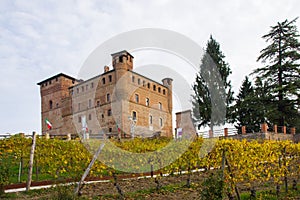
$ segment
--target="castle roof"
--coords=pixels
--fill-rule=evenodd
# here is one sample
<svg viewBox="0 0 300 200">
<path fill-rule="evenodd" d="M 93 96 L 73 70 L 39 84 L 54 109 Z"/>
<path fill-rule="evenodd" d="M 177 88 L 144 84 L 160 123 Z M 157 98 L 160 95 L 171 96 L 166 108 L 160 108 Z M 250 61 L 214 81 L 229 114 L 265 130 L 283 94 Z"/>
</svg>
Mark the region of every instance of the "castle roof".
<svg viewBox="0 0 300 200">
<path fill-rule="evenodd" d="M 63 73 L 60 73 L 56 75 L 46 79 L 38 83 L 37 84 L 37 85 L 41 85 L 46 82 L 48 81 L 56 78 L 62 76 L 69 79 L 73 81 L 80 81 L 75 78 L 70 76 Z"/>
</svg>

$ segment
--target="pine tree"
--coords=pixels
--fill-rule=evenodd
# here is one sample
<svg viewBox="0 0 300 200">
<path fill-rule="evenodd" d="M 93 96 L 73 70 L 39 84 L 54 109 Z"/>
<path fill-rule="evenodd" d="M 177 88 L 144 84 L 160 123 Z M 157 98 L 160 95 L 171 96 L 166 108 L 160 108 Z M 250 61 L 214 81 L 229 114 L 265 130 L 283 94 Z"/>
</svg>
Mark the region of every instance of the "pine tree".
<svg viewBox="0 0 300 200">
<path fill-rule="evenodd" d="M 300 54 L 300 44 L 297 38 L 299 37 L 297 27 L 293 24 L 296 22 L 297 18 L 291 21 L 286 20 L 283 22 L 277 23 L 277 25 L 271 27 L 270 32 L 262 37 L 264 39 L 270 44 L 261 51 L 257 61 L 262 61 L 266 66 L 257 69 L 252 73 L 256 74 L 267 87 L 267 93 L 273 97 L 272 102 L 276 108 L 268 117 L 272 122 L 281 126 L 285 125 L 294 126 L 299 116 L 298 108 L 299 110 L 300 78 L 300 70 L 299 66 Z"/>
<path fill-rule="evenodd" d="M 193 88 L 195 94 L 192 101 L 193 107 L 193 114 L 195 122 L 199 123 L 199 127 L 209 125 L 213 130 L 213 126 L 220 125 L 225 123 L 224 119 L 229 120 L 231 119 L 231 114 L 232 113 L 228 112 L 232 102 L 233 102 L 233 94 L 232 89 L 231 82 L 227 77 L 232 73 L 230 69 L 229 64 L 224 61 L 225 57 L 221 50 L 218 42 L 211 36 L 208 42 L 203 56 L 201 62 L 199 75 L 198 73 Z"/>
</svg>

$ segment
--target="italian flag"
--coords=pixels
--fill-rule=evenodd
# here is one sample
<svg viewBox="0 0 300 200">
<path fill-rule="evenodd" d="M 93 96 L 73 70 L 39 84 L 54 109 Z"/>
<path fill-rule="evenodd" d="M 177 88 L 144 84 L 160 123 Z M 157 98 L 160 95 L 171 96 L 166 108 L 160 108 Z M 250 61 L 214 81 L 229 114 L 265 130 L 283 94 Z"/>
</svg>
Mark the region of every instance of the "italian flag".
<svg viewBox="0 0 300 200">
<path fill-rule="evenodd" d="M 47 125 L 48 130 L 51 130 L 52 129 L 52 125 L 48 119 L 46 117 L 45 121 Z"/>
</svg>

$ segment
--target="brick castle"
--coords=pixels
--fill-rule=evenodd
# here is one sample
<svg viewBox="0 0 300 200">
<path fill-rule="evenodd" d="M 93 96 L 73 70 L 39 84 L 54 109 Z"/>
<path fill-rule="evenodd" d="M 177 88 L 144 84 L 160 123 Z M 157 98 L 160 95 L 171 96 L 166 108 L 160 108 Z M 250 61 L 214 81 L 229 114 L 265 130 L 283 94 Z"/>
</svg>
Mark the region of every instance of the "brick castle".
<svg viewBox="0 0 300 200">
<path fill-rule="evenodd" d="M 84 81 L 72 77 L 62 73 L 56 75 L 38 83 L 40 87 L 41 101 L 42 135 L 47 132 L 51 135 L 61 135 L 82 133 L 85 123 L 90 137 L 96 136 L 104 133 L 110 135 L 117 135 L 123 137 L 127 134 L 134 132 L 135 136 L 140 135 L 147 136 L 159 133 L 163 136 L 172 137 L 172 78 L 167 78 L 163 79 L 161 84 L 155 81 L 133 71 L 133 56 L 125 50 L 117 53 L 112 54 L 112 70 L 107 66 L 104 67 L 103 73 Z M 51 131 L 48 129 L 44 119 L 48 119 L 52 125 Z"/>
</svg>

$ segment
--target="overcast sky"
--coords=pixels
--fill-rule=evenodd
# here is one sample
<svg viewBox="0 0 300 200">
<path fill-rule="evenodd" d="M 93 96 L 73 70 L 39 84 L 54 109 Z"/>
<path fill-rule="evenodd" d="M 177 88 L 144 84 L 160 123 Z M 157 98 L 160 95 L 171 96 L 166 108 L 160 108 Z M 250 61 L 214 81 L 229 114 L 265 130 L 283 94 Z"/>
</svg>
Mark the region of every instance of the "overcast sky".
<svg viewBox="0 0 300 200">
<path fill-rule="evenodd" d="M 112 37 L 124 32 L 142 28 L 162 28 L 178 32 L 188 37 L 204 47 L 211 33 L 220 44 L 223 52 L 233 72 L 231 76 L 234 89 L 237 92 L 244 77 L 262 64 L 256 62 L 259 51 L 267 45 L 261 37 L 270 30 L 270 26 L 275 25 L 278 21 L 291 20 L 300 15 L 300 1 L 296 0 L 222 0 L 212 0 L 208 1 L 198 0 L 175 1 L 169 0 L 138 0 L 134 1 L 128 0 L 110 0 L 105 1 L 77 0 L 50 1 L 46 0 L 0 0 L 0 72 L 1 76 L 0 83 L 0 134 L 21 132 L 30 133 L 34 131 L 40 132 L 41 128 L 40 115 L 40 99 L 39 88 L 35 83 L 61 72 L 76 77 L 81 66 L 90 53 L 98 46 Z M 300 19 L 296 25 L 300 28 Z"/>
</svg>

